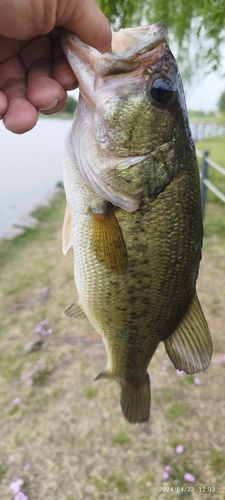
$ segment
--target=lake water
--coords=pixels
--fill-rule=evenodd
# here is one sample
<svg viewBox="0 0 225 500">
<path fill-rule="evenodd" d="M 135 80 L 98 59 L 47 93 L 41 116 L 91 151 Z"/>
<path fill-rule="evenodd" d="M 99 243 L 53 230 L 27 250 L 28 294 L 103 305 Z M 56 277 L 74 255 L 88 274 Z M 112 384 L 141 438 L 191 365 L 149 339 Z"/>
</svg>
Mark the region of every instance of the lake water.
<svg viewBox="0 0 225 500">
<path fill-rule="evenodd" d="M 49 118 L 39 120 L 35 128 L 26 134 L 18 135 L 12 133 L 5 129 L 0 121 L 0 239 L 15 224 L 18 219 L 32 211 L 35 207 L 39 205 L 54 192 L 56 184 L 63 179 L 62 171 L 64 142 L 66 134 L 71 124 L 71 120 L 64 120 Z"/>
</svg>

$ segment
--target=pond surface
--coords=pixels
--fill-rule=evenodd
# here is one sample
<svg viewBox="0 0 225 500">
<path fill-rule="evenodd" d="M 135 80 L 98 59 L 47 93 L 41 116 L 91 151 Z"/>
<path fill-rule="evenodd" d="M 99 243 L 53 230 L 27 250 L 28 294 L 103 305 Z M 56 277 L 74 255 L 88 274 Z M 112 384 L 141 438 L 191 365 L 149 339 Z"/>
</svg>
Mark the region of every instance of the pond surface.
<svg viewBox="0 0 225 500">
<path fill-rule="evenodd" d="M 26 134 L 20 135 L 13 134 L 4 128 L 2 122 L 0 122 L 0 238 L 2 238 L 17 221 L 17 220 L 31 212 L 35 207 L 39 205 L 53 193 L 58 182 L 62 182 L 63 178 L 63 153 L 65 137 L 71 123 L 71 120 L 64 120 L 49 118 L 39 120 L 35 128 Z"/>
</svg>

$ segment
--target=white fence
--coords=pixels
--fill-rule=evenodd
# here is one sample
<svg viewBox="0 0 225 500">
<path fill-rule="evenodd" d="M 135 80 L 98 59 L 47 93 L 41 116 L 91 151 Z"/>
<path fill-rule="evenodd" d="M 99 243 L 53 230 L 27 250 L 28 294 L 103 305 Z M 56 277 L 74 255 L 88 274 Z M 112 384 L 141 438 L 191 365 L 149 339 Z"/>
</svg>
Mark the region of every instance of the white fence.
<svg viewBox="0 0 225 500">
<path fill-rule="evenodd" d="M 209 122 L 207 123 L 203 122 L 199 122 L 195 123 L 190 121 L 190 125 L 192 133 L 193 138 L 195 142 L 217 136 L 225 135 L 225 123 L 219 124 L 215 122 Z"/>
<path fill-rule="evenodd" d="M 204 219 L 205 212 L 206 196 L 206 188 L 210 189 L 217 197 L 225 203 L 225 194 L 223 193 L 215 186 L 208 180 L 208 165 L 209 165 L 218 171 L 223 175 L 225 175 L 225 170 L 224 168 L 209 157 L 209 152 L 207 151 L 201 152 L 196 149 L 196 153 L 198 157 L 202 158 L 201 171 L 200 175 L 201 187 L 202 214 Z"/>
</svg>

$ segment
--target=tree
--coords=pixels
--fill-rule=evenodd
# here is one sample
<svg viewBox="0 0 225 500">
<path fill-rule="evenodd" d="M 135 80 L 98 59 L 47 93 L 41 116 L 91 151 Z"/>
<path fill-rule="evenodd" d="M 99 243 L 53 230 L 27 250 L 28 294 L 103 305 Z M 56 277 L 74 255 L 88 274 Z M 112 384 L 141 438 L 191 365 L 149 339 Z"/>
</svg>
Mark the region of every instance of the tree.
<svg viewBox="0 0 225 500">
<path fill-rule="evenodd" d="M 77 101 L 71 96 L 68 96 L 66 102 L 64 109 L 64 111 L 70 114 L 73 114 L 75 110 L 77 105 Z"/>
<path fill-rule="evenodd" d="M 218 108 L 220 112 L 225 112 L 225 90 L 220 96 L 220 97 L 218 101 Z"/>
<path fill-rule="evenodd" d="M 219 68 L 221 64 L 220 50 L 222 45 L 225 40 L 225 0 L 191 0 L 129 0 L 98 0 L 100 7 L 108 18 L 114 29 L 142 24 L 151 24 L 160 20 L 164 20 L 168 26 L 170 34 L 174 36 L 178 46 L 180 56 L 184 61 L 188 58 L 191 62 L 193 67 L 193 59 L 197 67 L 202 65 L 210 70 L 215 70 Z"/>
</svg>

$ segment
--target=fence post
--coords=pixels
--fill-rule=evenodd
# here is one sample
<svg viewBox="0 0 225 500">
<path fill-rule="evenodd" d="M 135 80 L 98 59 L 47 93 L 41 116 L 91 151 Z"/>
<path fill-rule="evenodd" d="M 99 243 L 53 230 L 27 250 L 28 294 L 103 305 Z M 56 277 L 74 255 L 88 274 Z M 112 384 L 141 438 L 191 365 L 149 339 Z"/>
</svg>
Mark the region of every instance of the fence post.
<svg viewBox="0 0 225 500">
<path fill-rule="evenodd" d="M 204 220 L 205 213 L 206 195 L 206 186 L 204 182 L 205 179 L 207 179 L 208 169 L 208 158 L 209 152 L 204 150 L 202 158 L 201 173 L 201 197 L 202 215 L 202 216 Z"/>
</svg>

